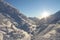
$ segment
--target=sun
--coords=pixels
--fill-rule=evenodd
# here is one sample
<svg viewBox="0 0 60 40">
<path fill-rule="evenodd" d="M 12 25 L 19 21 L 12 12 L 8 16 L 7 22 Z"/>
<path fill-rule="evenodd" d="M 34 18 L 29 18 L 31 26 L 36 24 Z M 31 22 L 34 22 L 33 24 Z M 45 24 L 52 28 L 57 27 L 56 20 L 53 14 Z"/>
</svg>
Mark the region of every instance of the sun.
<svg viewBox="0 0 60 40">
<path fill-rule="evenodd" d="M 51 14 L 49 12 L 45 11 L 44 11 L 41 16 L 41 18 L 45 18 L 49 16 Z"/>
</svg>

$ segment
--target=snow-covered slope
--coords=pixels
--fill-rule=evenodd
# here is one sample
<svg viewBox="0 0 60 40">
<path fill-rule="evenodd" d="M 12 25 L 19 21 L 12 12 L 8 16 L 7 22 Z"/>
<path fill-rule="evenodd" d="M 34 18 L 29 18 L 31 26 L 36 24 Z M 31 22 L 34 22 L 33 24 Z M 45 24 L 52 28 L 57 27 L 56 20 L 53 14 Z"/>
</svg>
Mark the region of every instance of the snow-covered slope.
<svg viewBox="0 0 60 40">
<path fill-rule="evenodd" d="M 30 17 L 28 18 L 35 22 L 36 25 L 39 25 L 40 19 L 36 17 Z"/>
<path fill-rule="evenodd" d="M 5 17 L 4 15 L 0 14 L 0 22 L 1 20 L 0 25 L 0 40 L 30 40 L 31 38 L 31 37 L 28 33 L 23 30 L 19 29 L 13 24 L 11 20 Z"/>
<path fill-rule="evenodd" d="M 0 1 L 0 15 L 1 13 L 4 17 L 5 15 L 5 18 L 7 18 L 11 20 L 14 25 L 18 28 L 22 29 L 29 32 L 29 27 L 33 27 L 31 26 L 35 25 L 35 23 L 27 17 L 21 13 L 14 7 L 7 3 L 3 1 Z"/>
<path fill-rule="evenodd" d="M 0 40 L 30 40 L 31 38 L 30 32 L 31 33 L 36 29 L 33 27 L 36 27 L 35 23 L 27 17 L 21 13 L 14 7 L 6 2 L 5 2 L 2 0 L 0 0 Z"/>
<path fill-rule="evenodd" d="M 0 0 L 0 40 L 60 40 L 59 38 L 60 38 L 60 11 L 56 12 L 56 13 L 50 16 L 45 19 L 45 18 L 39 20 L 39 19 L 36 18 L 29 18 L 24 15 L 18 11 L 16 8 L 6 2 L 4 2 L 3 0 Z M 38 23 L 36 24 L 36 23 Z M 37 25 L 38 24 L 38 25 Z M 57 39 L 58 38 L 58 39 Z"/>
<path fill-rule="evenodd" d="M 35 32 L 37 33 L 33 36 L 33 38 L 31 39 L 36 40 L 60 40 L 60 11 L 59 11 L 54 14 L 50 16 L 45 19 L 44 18 L 40 20 L 40 25 L 37 27 Z"/>
</svg>

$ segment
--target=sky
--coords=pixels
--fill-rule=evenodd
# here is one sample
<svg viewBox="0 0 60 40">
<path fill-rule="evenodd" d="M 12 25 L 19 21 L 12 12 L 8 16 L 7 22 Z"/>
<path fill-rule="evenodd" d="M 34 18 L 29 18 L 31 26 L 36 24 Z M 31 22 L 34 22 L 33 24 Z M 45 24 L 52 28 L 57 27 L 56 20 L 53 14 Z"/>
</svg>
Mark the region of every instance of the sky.
<svg viewBox="0 0 60 40">
<path fill-rule="evenodd" d="M 60 0 L 3 0 L 9 3 L 19 10 L 20 12 L 29 17 L 34 17 L 41 16 L 41 14 L 45 11 L 50 12 L 48 13 L 52 14 L 60 10 Z"/>
</svg>

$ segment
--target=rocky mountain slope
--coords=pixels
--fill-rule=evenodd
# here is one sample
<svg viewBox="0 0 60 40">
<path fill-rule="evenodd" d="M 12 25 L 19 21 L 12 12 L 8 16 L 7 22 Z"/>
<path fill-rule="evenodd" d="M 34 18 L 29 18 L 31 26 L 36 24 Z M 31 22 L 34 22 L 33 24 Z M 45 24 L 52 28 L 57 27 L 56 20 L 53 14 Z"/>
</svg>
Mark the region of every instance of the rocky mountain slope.
<svg viewBox="0 0 60 40">
<path fill-rule="evenodd" d="M 31 20 L 27 18 L 29 17 L 27 17 L 21 13 L 15 8 L 13 7 L 9 4 L 5 2 L 1 1 L 0 2 L 0 15 L 1 13 L 4 17 L 5 15 L 5 18 L 7 18 L 11 20 L 14 25 L 18 28 L 22 29 L 26 31 L 30 29 L 27 27 L 30 27 L 35 26 L 34 22 Z"/>
<path fill-rule="evenodd" d="M 33 36 L 32 40 L 60 40 L 60 18 L 59 14 L 60 16 L 60 11 L 59 11 L 54 14 L 50 16 L 45 19 L 46 18 L 41 19 L 39 24 L 40 24 L 36 29 L 35 33 L 36 32 L 37 33 Z"/>
<path fill-rule="evenodd" d="M 15 8 L 11 5 L 6 2 L 5 2 L 2 0 L 0 0 L 0 40 L 30 40 L 31 38 L 31 37 L 30 33 L 36 29 L 32 29 L 32 27 L 36 27 L 36 26 L 32 20 L 31 20 L 27 17 L 21 13 Z"/>
<path fill-rule="evenodd" d="M 8 3 L 3 1 L 4 0 L 0 0 L 0 40 L 60 40 L 60 11 L 59 11 L 54 14 L 49 16 L 50 17 L 40 19 L 40 20 L 37 18 L 36 17 L 32 18 L 31 17 L 27 17 L 23 14 L 21 13 L 14 7 Z"/>
</svg>

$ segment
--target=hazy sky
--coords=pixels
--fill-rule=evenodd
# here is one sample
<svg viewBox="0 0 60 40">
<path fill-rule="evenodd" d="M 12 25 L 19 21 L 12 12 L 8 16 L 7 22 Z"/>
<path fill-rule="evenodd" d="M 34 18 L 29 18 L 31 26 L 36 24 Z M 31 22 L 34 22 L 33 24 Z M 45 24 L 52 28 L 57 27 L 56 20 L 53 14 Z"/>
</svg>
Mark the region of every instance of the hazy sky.
<svg viewBox="0 0 60 40">
<path fill-rule="evenodd" d="M 43 11 L 47 11 L 51 13 L 50 14 L 54 13 L 60 10 L 60 0 L 6 0 L 4 1 L 8 2 L 15 7 L 22 13 L 27 16 L 33 17 L 36 16 L 40 16 L 41 15 Z"/>
</svg>

